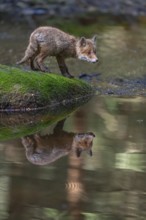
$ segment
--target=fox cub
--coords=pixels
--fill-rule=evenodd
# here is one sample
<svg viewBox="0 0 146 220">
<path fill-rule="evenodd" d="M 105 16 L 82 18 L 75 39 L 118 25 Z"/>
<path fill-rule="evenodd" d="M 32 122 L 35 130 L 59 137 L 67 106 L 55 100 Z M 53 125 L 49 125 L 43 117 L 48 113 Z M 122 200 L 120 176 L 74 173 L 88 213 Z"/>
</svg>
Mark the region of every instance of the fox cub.
<svg viewBox="0 0 146 220">
<path fill-rule="evenodd" d="M 55 56 L 57 60 L 60 70 L 62 74 L 63 75 L 67 77 L 73 77 L 69 72 L 67 67 L 65 63 L 65 58 L 73 57 L 78 59 L 83 60 L 94 63 L 98 61 L 98 59 L 96 55 L 96 36 L 94 36 L 90 39 L 86 39 L 85 37 L 77 38 L 54 27 L 40 27 L 35 30 L 34 30 L 30 36 L 29 43 L 27 48 L 25 52 L 25 56 L 16 64 L 21 64 L 29 61 L 30 67 L 31 69 L 35 70 L 39 70 L 45 72 L 49 70 L 44 66 L 43 62 L 47 56 Z"/>
<path fill-rule="evenodd" d="M 21 138 L 23 146 L 24 146 L 26 154 L 27 159 L 32 163 L 38 165 L 46 165 L 51 163 L 66 155 L 67 155 L 71 152 L 75 152 L 76 156 L 79 157 L 83 151 L 86 151 L 91 157 L 92 155 L 92 151 L 93 139 L 95 136 L 92 132 L 82 133 L 71 133 L 64 131 L 63 132 L 63 127 L 65 120 L 61 120 L 63 121 L 58 122 L 54 130 L 53 134 L 51 134 L 43 136 L 39 134 L 37 134 L 26 136 Z"/>
<path fill-rule="evenodd" d="M 61 136 L 57 137 L 55 136 L 57 135 L 49 135 L 41 136 L 38 134 L 23 137 L 22 139 L 22 143 L 25 148 L 26 156 L 26 157 L 32 164 L 39 165 L 46 165 L 52 163 L 62 157 L 69 154 L 71 152 L 75 152 L 77 157 L 80 157 L 82 151 L 86 151 L 91 157 L 92 155 L 92 149 L 93 139 L 95 136 L 92 132 L 79 134 L 72 133 L 62 132 Z"/>
</svg>

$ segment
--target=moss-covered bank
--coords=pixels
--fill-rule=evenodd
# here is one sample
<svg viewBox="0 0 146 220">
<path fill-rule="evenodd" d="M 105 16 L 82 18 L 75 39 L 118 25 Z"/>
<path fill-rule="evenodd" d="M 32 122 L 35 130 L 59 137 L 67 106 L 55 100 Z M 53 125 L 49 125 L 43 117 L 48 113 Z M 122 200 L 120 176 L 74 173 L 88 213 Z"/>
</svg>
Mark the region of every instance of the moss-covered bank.
<svg viewBox="0 0 146 220">
<path fill-rule="evenodd" d="M 43 109 L 52 106 L 60 104 L 73 102 L 88 101 L 91 96 L 93 95 L 94 91 L 92 87 L 86 83 L 80 80 L 76 79 L 72 79 L 66 78 L 60 75 L 52 74 L 46 74 L 39 72 L 29 71 L 25 71 L 17 68 L 0 65 L 0 111 L 27 111 Z"/>
</svg>

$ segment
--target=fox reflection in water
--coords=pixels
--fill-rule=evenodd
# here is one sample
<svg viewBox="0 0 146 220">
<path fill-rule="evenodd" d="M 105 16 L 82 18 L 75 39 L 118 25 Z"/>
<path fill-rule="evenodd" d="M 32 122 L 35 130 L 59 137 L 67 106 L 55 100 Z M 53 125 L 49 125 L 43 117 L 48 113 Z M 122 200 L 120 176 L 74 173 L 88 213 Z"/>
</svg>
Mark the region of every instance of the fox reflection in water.
<svg viewBox="0 0 146 220">
<path fill-rule="evenodd" d="M 65 120 L 61 120 L 63 121 L 58 122 L 54 129 L 54 130 L 53 134 L 42 136 L 40 134 L 36 134 L 23 137 L 22 139 L 22 143 L 25 148 L 26 152 L 26 156 L 29 161 L 34 164 L 39 165 L 46 165 L 51 163 L 55 161 L 61 157 L 66 155 L 71 152 L 75 152 L 76 156 L 80 158 L 82 151 L 86 151 L 91 157 L 92 155 L 92 151 L 93 139 L 95 136 L 92 132 L 82 133 L 74 133 L 63 131 L 63 128 Z"/>
</svg>

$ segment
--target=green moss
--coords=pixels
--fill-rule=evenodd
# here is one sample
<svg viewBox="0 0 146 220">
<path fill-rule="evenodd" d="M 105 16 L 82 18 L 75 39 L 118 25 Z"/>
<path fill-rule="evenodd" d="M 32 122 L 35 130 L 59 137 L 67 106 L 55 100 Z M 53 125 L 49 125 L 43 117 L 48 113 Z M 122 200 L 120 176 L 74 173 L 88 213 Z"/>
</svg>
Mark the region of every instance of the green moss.
<svg viewBox="0 0 146 220">
<path fill-rule="evenodd" d="M 55 74 L 46 74 L 39 72 L 30 71 L 26 71 L 16 68 L 0 65 L 0 101 L 1 109 L 5 109 L 9 108 L 13 109 L 26 108 L 36 108 L 45 107 L 46 105 L 50 105 L 58 103 L 65 101 L 77 100 L 82 97 L 91 96 L 93 93 L 93 88 L 89 85 L 82 81 L 77 79 L 71 79 Z"/>
</svg>

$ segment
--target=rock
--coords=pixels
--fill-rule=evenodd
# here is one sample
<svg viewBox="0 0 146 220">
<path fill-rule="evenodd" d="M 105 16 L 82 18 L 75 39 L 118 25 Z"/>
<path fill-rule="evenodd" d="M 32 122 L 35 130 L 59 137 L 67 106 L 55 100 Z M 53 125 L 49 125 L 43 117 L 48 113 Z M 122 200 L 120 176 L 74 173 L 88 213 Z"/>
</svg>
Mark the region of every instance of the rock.
<svg viewBox="0 0 146 220">
<path fill-rule="evenodd" d="M 41 110 L 47 109 L 54 106 L 65 105 L 69 105 L 74 103 L 78 106 L 87 101 L 91 98 L 94 93 L 93 88 L 88 84 L 78 79 L 71 79 L 55 74 L 49 74 L 40 72 L 30 71 L 25 71 L 17 68 L 0 65 L 0 112 L 22 112 Z"/>
</svg>

